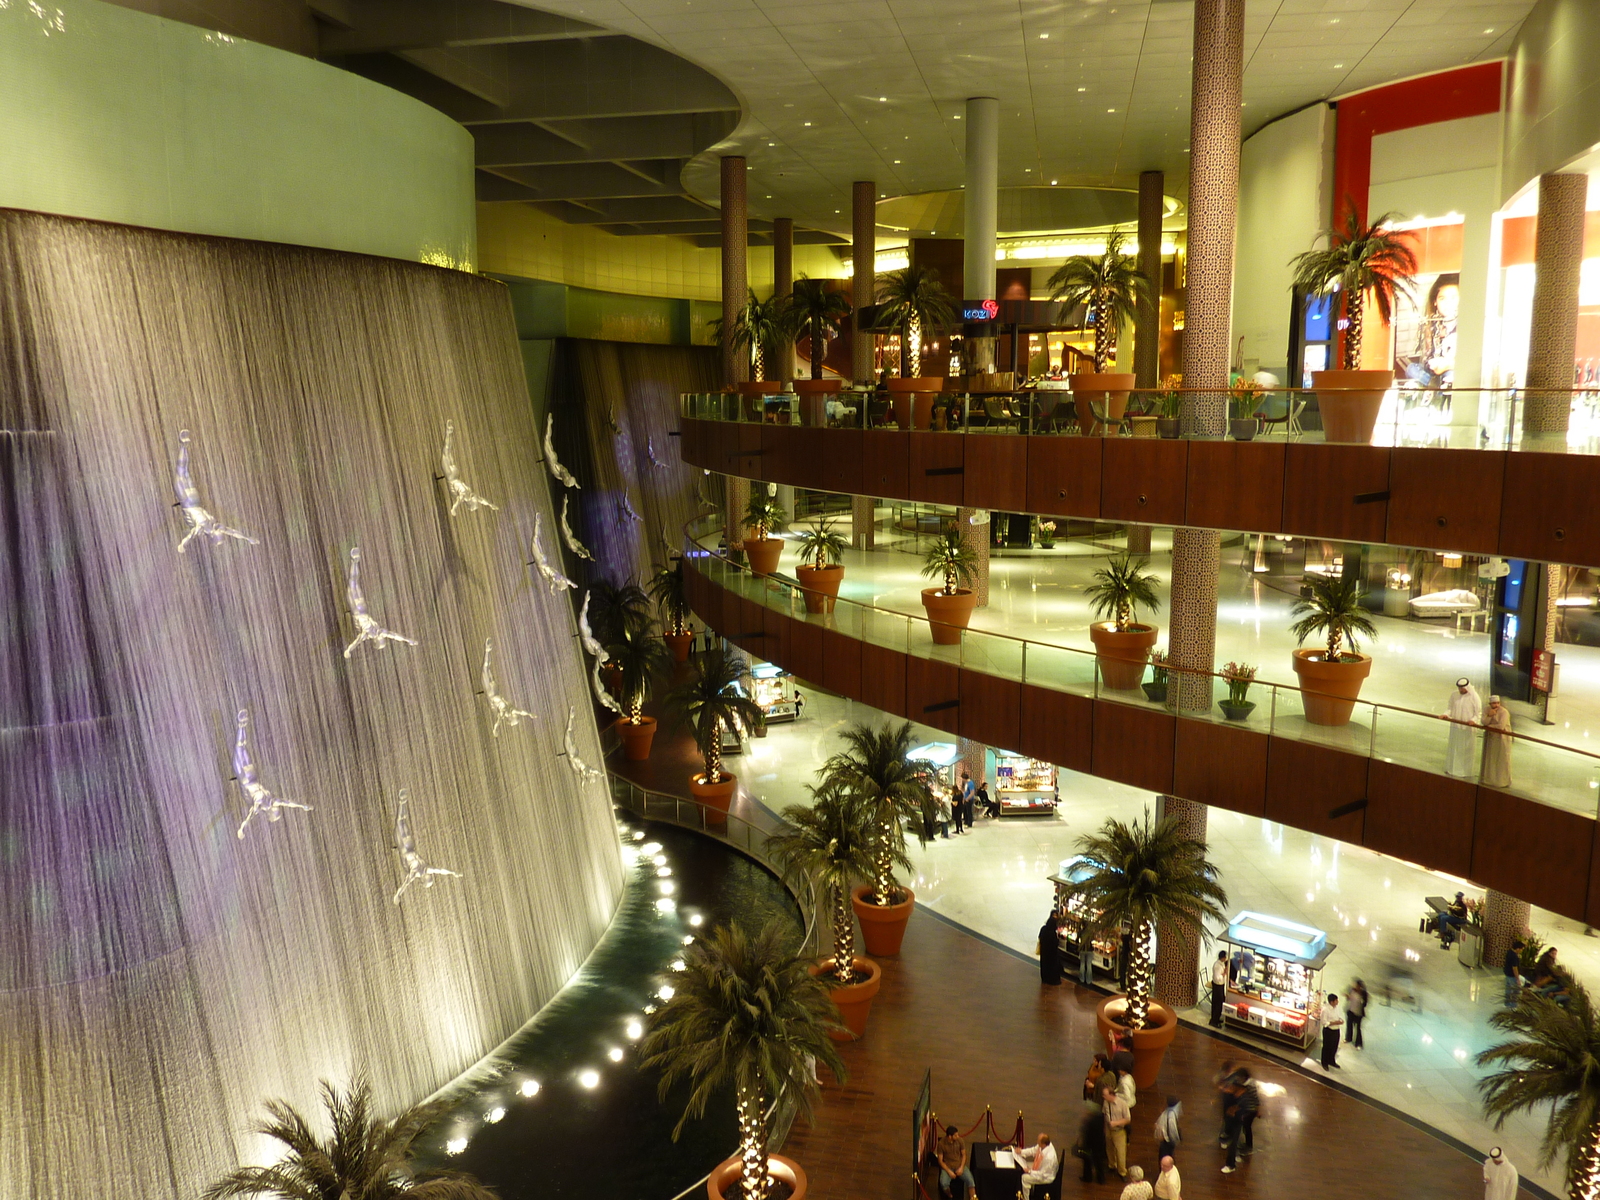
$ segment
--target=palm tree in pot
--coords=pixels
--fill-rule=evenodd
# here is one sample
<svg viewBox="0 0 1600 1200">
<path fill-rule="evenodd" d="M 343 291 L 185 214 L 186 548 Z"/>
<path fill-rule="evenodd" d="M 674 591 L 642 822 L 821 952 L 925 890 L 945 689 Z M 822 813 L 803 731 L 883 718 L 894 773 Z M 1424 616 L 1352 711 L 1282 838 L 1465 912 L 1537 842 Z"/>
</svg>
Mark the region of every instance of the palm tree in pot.
<svg viewBox="0 0 1600 1200">
<path fill-rule="evenodd" d="M 796 574 L 803 591 L 807 611 L 814 613 L 833 612 L 844 573 L 841 557 L 848 544 L 836 530 L 836 522 L 823 517 L 812 527 L 804 531 L 798 540 L 797 549 L 802 564 L 796 566 Z"/>
<path fill-rule="evenodd" d="M 1145 570 L 1149 560 L 1142 556 L 1136 559 L 1125 551 L 1109 559 L 1106 566 L 1094 572 L 1095 582 L 1086 589 L 1092 612 L 1102 620 L 1090 625 L 1091 639 L 1095 646 L 1101 675 L 1106 687 L 1117 690 L 1132 690 L 1140 685 L 1149 653 L 1159 634 L 1158 626 L 1137 622 L 1135 618 L 1141 609 L 1152 612 L 1159 610 L 1161 601 L 1156 591 L 1159 579 Z"/>
<path fill-rule="evenodd" d="M 1384 393 L 1393 384 L 1393 370 L 1360 370 L 1366 297 L 1370 295 L 1383 321 L 1390 321 L 1397 296 L 1411 296 L 1411 282 L 1419 269 L 1412 235 L 1388 227 L 1400 214 L 1388 213 L 1366 226 L 1349 199 L 1345 227 L 1331 236 L 1328 248 L 1308 250 L 1292 259 L 1293 286 L 1308 296 L 1336 295 L 1345 322 L 1343 370 L 1312 372 L 1312 385 L 1317 391 L 1327 441 L 1369 443 Z"/>
<path fill-rule="evenodd" d="M 939 581 L 941 586 L 921 590 L 921 597 L 929 620 L 932 639 L 935 644 L 955 645 L 960 643 L 977 601 L 973 586 L 976 582 L 979 563 L 977 552 L 969 543 L 959 522 L 952 519 L 932 541 L 926 553 L 921 573 L 926 578 Z"/>
<path fill-rule="evenodd" d="M 815 972 L 827 982 L 846 1028 L 835 1034 L 837 1040 L 863 1035 L 871 1005 L 881 983 L 881 971 L 872 960 L 855 956 L 855 918 L 852 911 L 852 892 L 857 882 L 874 876 L 874 831 L 865 824 L 861 808 L 837 782 L 825 782 L 821 788 L 808 785 L 812 800 L 810 806 L 794 805 L 784 810 L 785 829 L 767 839 L 767 855 L 790 882 L 809 881 L 820 904 L 826 903 L 830 909 L 833 954 L 818 965 Z"/>
<path fill-rule="evenodd" d="M 748 662 L 743 656 L 718 646 L 693 656 L 690 676 L 664 696 L 665 709 L 673 716 L 675 726 L 688 724 L 704 761 L 704 774 L 691 776 L 690 785 L 693 796 L 713 808 L 726 813 L 738 779 L 722 769 L 721 752 L 723 731 L 757 730 L 765 725 L 764 713 L 749 696 L 751 677 Z"/>
<path fill-rule="evenodd" d="M 774 297 L 764 301 L 758 298 L 753 289 L 749 289 L 747 299 L 737 312 L 730 327 L 725 328 L 723 319 L 719 317 L 709 323 L 714 335 L 720 343 L 749 351 L 752 380 L 758 384 L 763 381 L 767 362 L 774 357 L 787 333 L 781 298 Z M 756 391 L 777 389 L 768 387 L 750 389 Z"/>
<path fill-rule="evenodd" d="M 321 1200 L 325 1198 L 361 1197 L 376 1200 L 496 1200 L 496 1194 L 464 1172 L 419 1168 L 413 1160 L 419 1136 L 447 1113 L 450 1105 L 438 1102 L 415 1105 L 387 1122 L 374 1115 L 369 1084 L 359 1079 L 343 1092 L 325 1080 L 319 1085 L 332 1133 L 325 1139 L 316 1138 L 306 1117 L 284 1100 L 266 1102 L 267 1119 L 257 1123 L 253 1130 L 285 1146 L 285 1155 L 272 1167 L 238 1167 L 205 1189 L 202 1200 L 230 1200 L 237 1197 L 264 1197 L 270 1200 Z"/>
<path fill-rule="evenodd" d="M 1118 229 L 1109 235 L 1102 255 L 1079 255 L 1068 259 L 1048 278 L 1051 300 L 1070 306 L 1084 305 L 1086 321 L 1094 321 L 1094 373 L 1070 375 L 1081 428 L 1090 433 L 1097 427 L 1091 404 L 1100 404 L 1107 421 L 1120 421 L 1125 412 L 1130 389 L 1135 385 L 1135 375 L 1110 373 L 1120 328 L 1132 319 L 1152 286 L 1149 277 L 1137 268 L 1135 256 L 1122 252 L 1127 233 Z"/>
<path fill-rule="evenodd" d="M 597 639 L 603 644 L 620 639 L 627 630 L 644 627 L 651 620 L 652 604 L 650 596 L 631 575 L 618 586 L 603 577 L 595 578 L 589 589 L 590 604 L 589 621 Z"/>
<path fill-rule="evenodd" d="M 784 314 L 787 330 L 795 338 L 804 337 L 809 340 L 810 364 L 811 381 L 823 381 L 823 365 L 828 341 L 838 334 L 844 319 L 853 311 L 843 292 L 829 289 L 825 280 L 812 279 L 802 275 L 785 304 Z"/>
<path fill-rule="evenodd" d="M 819 772 L 824 788 L 836 789 L 858 809 L 862 823 L 870 832 L 873 848 L 872 882 L 852 894 L 852 904 L 860 921 L 869 954 L 897 955 L 914 902 L 914 893 L 897 882 L 894 870 L 910 867 L 905 855 L 905 822 L 913 821 L 920 842 L 933 813 L 933 796 L 911 759 L 913 728 L 908 720 L 897 728 L 887 722 L 879 729 L 857 723 L 841 733 L 847 748 L 829 757 Z"/>
<path fill-rule="evenodd" d="M 920 378 L 921 339 L 928 333 L 941 331 L 950 325 L 954 317 L 952 298 L 940 282 L 937 271 L 929 267 L 917 265 L 889 271 L 877 277 L 876 295 L 880 307 L 879 324 L 899 329 L 902 335 L 901 376 L 907 379 Z"/>
<path fill-rule="evenodd" d="M 619 681 L 618 695 L 627 712 L 614 723 L 622 741 L 626 757 L 631 761 L 643 761 L 648 758 L 657 726 L 656 718 L 643 716 L 642 709 L 657 680 L 671 673 L 673 663 L 672 656 L 650 621 L 634 626 L 625 626 L 620 637 L 606 645 L 610 665 L 615 669 Z"/>
<path fill-rule="evenodd" d="M 691 610 L 687 597 L 683 557 L 677 556 L 671 563 L 658 567 L 651 579 L 649 587 L 650 595 L 656 604 L 664 626 L 663 639 L 670 648 L 675 662 L 686 662 L 693 639 L 688 623 Z"/>
<path fill-rule="evenodd" d="M 1299 649 L 1293 652 L 1293 665 L 1300 683 L 1307 723 L 1328 726 L 1345 725 L 1350 719 L 1363 682 L 1370 673 L 1372 658 L 1359 652 L 1356 634 L 1375 639 L 1378 633 L 1362 602 L 1363 591 L 1355 579 L 1325 577 L 1312 580 L 1309 595 L 1295 602 L 1290 615 L 1300 618 L 1289 627 L 1301 646 L 1313 635 L 1326 636 L 1326 651 Z M 1349 644 L 1349 655 L 1342 652 L 1343 644 Z"/>
<path fill-rule="evenodd" d="M 787 523 L 787 513 L 765 486 L 758 484 L 752 488 L 744 517 L 744 526 L 749 535 L 744 538 L 744 548 L 752 573 L 759 575 L 770 575 L 776 570 L 783 548 L 782 539 L 769 536 L 774 531 L 783 529 Z"/>
<path fill-rule="evenodd" d="M 1099 1018 L 1103 1035 L 1115 1022 L 1134 1031 L 1135 1077 L 1141 1087 L 1153 1085 L 1163 1052 L 1176 1030 L 1176 1016 L 1166 1008 L 1152 1014 L 1151 952 L 1158 927 L 1164 926 L 1195 942 L 1205 938 L 1205 920 L 1226 924 L 1227 893 L 1217 881 L 1217 868 L 1206 859 L 1207 844 L 1184 833 L 1180 823 L 1168 817 L 1154 822 L 1147 809 L 1141 821 L 1129 823 L 1108 819 L 1098 832 L 1080 838 L 1076 847 L 1087 869 L 1063 891 L 1062 902 L 1086 914 L 1093 934 L 1129 932 L 1131 939 L 1126 995 L 1102 1003 Z"/>
<path fill-rule="evenodd" d="M 730 1085 L 734 1090 L 740 1141 L 739 1155 L 720 1166 L 708 1181 L 708 1197 L 718 1200 L 736 1179 L 742 1200 L 767 1200 L 771 1173 L 787 1181 L 796 1200 L 805 1193 L 805 1175 L 793 1161 L 770 1154 L 772 1112 L 780 1101 L 791 1101 L 809 1119 L 812 1100 L 819 1090 L 813 1063 L 821 1063 L 842 1083 L 848 1074 L 829 1035 L 836 1027 L 828 991 L 808 970 L 808 963 L 793 952 L 791 931 L 774 922 L 753 934 L 735 923 L 717 928 L 687 948 L 669 1000 L 650 1018 L 651 1029 L 641 1045 L 641 1066 L 660 1072 L 659 1094 L 664 1101 L 678 1081 L 687 1080 L 691 1094 L 672 1135 L 676 1139 L 689 1119 L 703 1116 L 710 1098 Z"/>
</svg>

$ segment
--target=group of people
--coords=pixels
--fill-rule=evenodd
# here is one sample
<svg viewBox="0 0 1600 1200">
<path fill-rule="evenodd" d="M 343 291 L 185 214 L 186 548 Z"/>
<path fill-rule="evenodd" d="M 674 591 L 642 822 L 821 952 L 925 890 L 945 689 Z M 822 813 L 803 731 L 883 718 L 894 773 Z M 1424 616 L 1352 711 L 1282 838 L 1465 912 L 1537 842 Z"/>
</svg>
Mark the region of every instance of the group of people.
<svg viewBox="0 0 1600 1200">
<path fill-rule="evenodd" d="M 933 840 L 937 824 L 941 838 L 949 839 L 949 827 L 953 818 L 957 836 L 974 827 L 979 806 L 989 818 L 999 818 L 1001 804 L 990 796 L 986 779 L 974 782 L 969 773 L 963 771 L 959 788 L 948 790 L 937 784 L 931 788 L 937 816 L 928 820 L 924 831 L 926 840 Z"/>
<path fill-rule="evenodd" d="M 1486 712 L 1477 693 L 1466 677 L 1456 680 L 1456 689 L 1450 698 L 1444 718 L 1453 722 L 1449 732 L 1446 763 L 1447 774 L 1463 777 L 1479 777 L 1483 785 L 1500 788 L 1511 787 L 1511 716 L 1499 696 L 1491 694 Z M 1474 731 L 1478 727 L 1485 731 L 1481 763 L 1476 752 Z"/>
<path fill-rule="evenodd" d="M 1525 978 L 1521 968 L 1521 961 L 1526 945 L 1524 940 L 1516 937 L 1507 950 L 1503 966 L 1505 981 L 1505 1007 L 1515 1007 L 1524 989 L 1528 989 L 1565 1007 L 1569 997 L 1566 982 L 1556 971 L 1557 949 L 1546 946 Z"/>
<path fill-rule="evenodd" d="M 1074 1152 L 1082 1161 L 1081 1181 L 1104 1184 L 1108 1172 L 1114 1172 L 1126 1183 L 1120 1200 L 1181 1200 L 1181 1177 L 1174 1158 L 1181 1139 L 1182 1104 L 1176 1096 L 1168 1096 L 1152 1127 L 1157 1144 L 1158 1173 L 1154 1181 L 1147 1180 L 1142 1166 L 1128 1164 L 1128 1139 L 1138 1101 L 1131 1048 L 1124 1039 L 1113 1054 L 1096 1053 L 1089 1067 L 1083 1085 L 1083 1110 Z"/>
<path fill-rule="evenodd" d="M 1341 1039 L 1359 1049 L 1364 1048 L 1362 1027 L 1366 1010 L 1370 1000 L 1370 993 L 1362 980 L 1356 977 L 1347 990 L 1342 1007 L 1337 993 L 1329 993 L 1322 1008 L 1319 1020 L 1322 1041 L 1320 1062 L 1323 1070 L 1340 1069 L 1337 1057 Z"/>
</svg>

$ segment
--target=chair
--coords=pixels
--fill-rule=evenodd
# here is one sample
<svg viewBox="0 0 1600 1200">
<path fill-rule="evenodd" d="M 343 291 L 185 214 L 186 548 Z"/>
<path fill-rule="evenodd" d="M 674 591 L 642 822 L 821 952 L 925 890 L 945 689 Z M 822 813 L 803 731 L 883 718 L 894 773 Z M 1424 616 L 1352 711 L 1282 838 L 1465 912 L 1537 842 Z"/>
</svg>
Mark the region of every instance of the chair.
<svg viewBox="0 0 1600 1200">
<path fill-rule="evenodd" d="M 1257 420 L 1264 436 L 1275 426 L 1283 426 L 1286 439 L 1297 439 L 1303 432 L 1299 419 L 1308 402 L 1292 394 L 1287 397 L 1285 413 L 1281 416 L 1273 418 L 1257 412 Z"/>
<path fill-rule="evenodd" d="M 1112 418 L 1107 415 L 1105 401 L 1098 402 L 1090 400 L 1090 409 L 1099 429 L 1103 430 L 1115 426 L 1119 435 L 1126 434 L 1131 434 L 1131 421 L 1126 413 L 1121 418 Z"/>
<path fill-rule="evenodd" d="M 1020 427 L 1021 419 L 1011 411 L 1010 397 L 985 397 L 981 400 L 985 426 L 1007 426 Z"/>
</svg>

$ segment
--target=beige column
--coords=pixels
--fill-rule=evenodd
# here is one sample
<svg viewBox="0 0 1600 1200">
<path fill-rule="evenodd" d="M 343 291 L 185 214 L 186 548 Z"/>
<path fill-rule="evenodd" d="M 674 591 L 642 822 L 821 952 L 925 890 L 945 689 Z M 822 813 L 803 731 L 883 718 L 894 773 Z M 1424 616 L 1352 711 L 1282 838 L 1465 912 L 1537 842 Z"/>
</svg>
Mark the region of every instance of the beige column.
<svg viewBox="0 0 1600 1200">
<path fill-rule="evenodd" d="M 734 346 L 726 335 L 731 331 L 748 295 L 747 253 L 748 239 L 746 159 L 740 155 L 721 158 L 720 190 L 722 297 L 724 383 L 729 386 L 749 380 L 749 354 L 746 348 Z"/>
<path fill-rule="evenodd" d="M 1547 174 L 1540 177 L 1536 249 L 1536 273 L 1530 324 L 1528 362 L 1525 380 L 1524 434 L 1554 450 L 1565 450 L 1570 415 L 1587 190 L 1588 176 L 1577 174 Z"/>
<path fill-rule="evenodd" d="M 1139 388 L 1153 388 L 1159 384 L 1159 311 L 1162 266 L 1161 249 L 1164 206 L 1164 174 L 1160 171 L 1141 172 L 1139 185 L 1138 232 L 1138 267 L 1150 281 L 1150 289 L 1144 303 L 1139 305 L 1136 314 L 1134 344 L 1134 367 Z"/>
<path fill-rule="evenodd" d="M 775 218 L 773 222 L 774 299 L 783 300 L 790 296 L 793 289 L 793 249 L 794 223 L 791 218 Z M 775 378 L 785 382 L 793 381 L 795 374 L 795 347 L 792 339 L 785 336 L 778 354 L 778 361 L 775 365 Z"/>
<path fill-rule="evenodd" d="M 876 498 L 869 496 L 851 496 L 851 546 L 857 550 L 872 550 L 875 545 Z"/>
<path fill-rule="evenodd" d="M 1171 1008 L 1186 1008 L 1195 1005 L 1199 997 L 1200 939 L 1176 924 L 1160 923 L 1157 930 L 1158 949 L 1154 986 L 1155 1000 Z M 1184 835 L 1204 843 L 1207 837 L 1208 821 L 1208 806 L 1172 796 L 1160 795 L 1157 799 L 1156 815 L 1158 820 L 1171 819 L 1178 823 Z"/>
<path fill-rule="evenodd" d="M 743 520 L 750 496 L 750 481 L 737 476 L 724 476 L 725 504 L 725 535 L 729 551 L 743 549 Z"/>
<path fill-rule="evenodd" d="M 853 263 L 852 304 L 857 313 L 862 307 L 875 303 L 876 185 L 874 181 L 855 181 L 852 186 L 852 251 Z M 853 348 L 853 375 L 856 382 L 869 382 L 873 376 L 874 346 L 872 334 L 862 331 L 858 316 L 854 323 Z"/>
<path fill-rule="evenodd" d="M 1179 527 L 1173 531 L 1172 569 L 1169 607 L 1168 658 L 1172 673 L 1169 678 L 1168 706 L 1179 712 L 1208 712 L 1212 706 L 1217 604 L 1217 582 L 1220 563 L 1220 532 Z"/>
<path fill-rule="evenodd" d="M 991 522 L 991 514 L 986 510 L 961 507 L 956 509 L 956 521 L 965 543 L 974 553 L 977 560 L 974 570 L 974 581 L 972 586 L 976 596 L 976 607 L 987 607 L 989 597 L 989 577 Z"/>
<path fill-rule="evenodd" d="M 1484 933 L 1484 966 L 1493 971 L 1499 971 L 1506 952 L 1514 938 L 1528 931 L 1531 918 L 1531 907 L 1529 903 L 1490 889 L 1486 894 L 1483 925 Z"/>
</svg>

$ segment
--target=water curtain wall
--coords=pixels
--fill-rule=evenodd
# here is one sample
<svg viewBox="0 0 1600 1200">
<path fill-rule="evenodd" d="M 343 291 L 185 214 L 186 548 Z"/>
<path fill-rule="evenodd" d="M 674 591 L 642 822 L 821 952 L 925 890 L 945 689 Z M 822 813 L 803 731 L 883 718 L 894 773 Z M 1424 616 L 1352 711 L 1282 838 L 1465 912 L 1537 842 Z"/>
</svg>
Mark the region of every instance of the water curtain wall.
<svg viewBox="0 0 1600 1200">
<path fill-rule="evenodd" d="M 553 549 L 554 518 L 503 286 L 458 272 L 354 255 L 164 233 L 11 211 L 0 213 L 0 578 L 6 593 L 0 652 L 0 1121 L 0 1197 L 192 1197 L 221 1169 L 275 1153 L 246 1127 L 266 1095 L 314 1108 L 316 1079 L 368 1071 L 385 1112 L 433 1092 L 522 1025 L 581 964 L 614 913 L 622 876 L 604 782 L 579 782 L 561 755 L 569 705 L 577 706 L 577 751 L 591 765 L 602 760 L 567 598 L 550 594 L 526 569 L 536 513 Z M 191 430 L 192 474 L 203 506 L 261 544 L 195 538 L 182 556 L 172 473 L 181 429 Z M 249 709 L 250 756 L 268 789 L 314 808 L 235 832 L 247 809 L 232 766 L 237 709 Z M 401 787 L 420 855 L 461 875 L 390 901 L 403 876 L 393 832 Z M 355 635 L 345 592 L 349 550 L 359 544 L 365 601 L 374 619 L 419 643 L 343 650 Z M 540 717 L 494 736 L 480 678 L 485 638 L 494 637 L 499 692 Z M 461 477 L 500 508 L 451 515 L 439 452 L 450 419 Z"/>
</svg>

